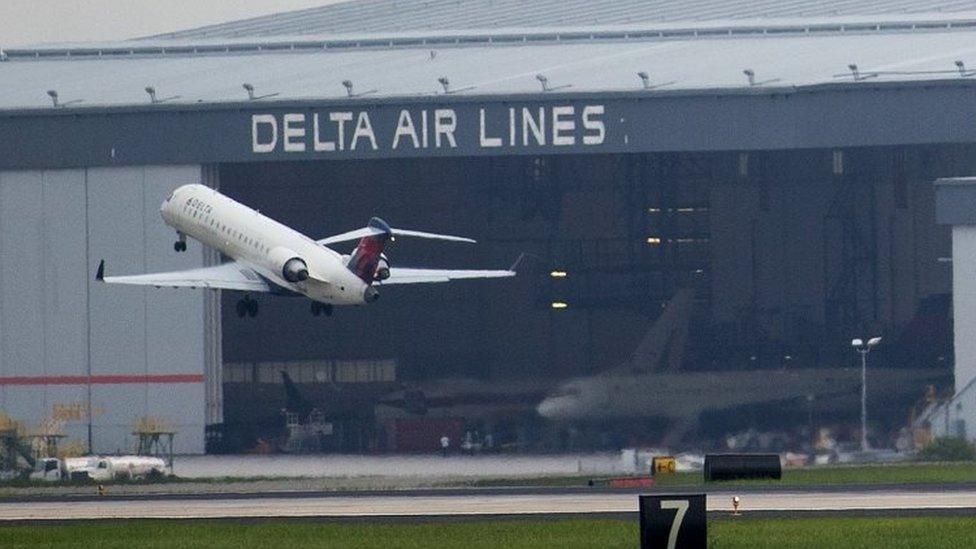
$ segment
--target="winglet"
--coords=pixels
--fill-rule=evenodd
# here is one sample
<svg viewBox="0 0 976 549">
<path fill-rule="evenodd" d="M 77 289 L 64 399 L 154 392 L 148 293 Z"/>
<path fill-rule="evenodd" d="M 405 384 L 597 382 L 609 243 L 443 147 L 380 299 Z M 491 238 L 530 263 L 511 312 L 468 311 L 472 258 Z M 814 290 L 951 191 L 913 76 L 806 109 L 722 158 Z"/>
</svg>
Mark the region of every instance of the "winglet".
<svg viewBox="0 0 976 549">
<path fill-rule="evenodd" d="M 104 281 L 104 277 L 105 261 L 106 260 L 102 259 L 99 264 L 96 274 L 95 279 L 97 281 Z"/>
<path fill-rule="evenodd" d="M 508 270 L 513 272 L 517 272 L 517 268 L 528 255 L 534 255 L 527 252 L 522 252 Z"/>
</svg>

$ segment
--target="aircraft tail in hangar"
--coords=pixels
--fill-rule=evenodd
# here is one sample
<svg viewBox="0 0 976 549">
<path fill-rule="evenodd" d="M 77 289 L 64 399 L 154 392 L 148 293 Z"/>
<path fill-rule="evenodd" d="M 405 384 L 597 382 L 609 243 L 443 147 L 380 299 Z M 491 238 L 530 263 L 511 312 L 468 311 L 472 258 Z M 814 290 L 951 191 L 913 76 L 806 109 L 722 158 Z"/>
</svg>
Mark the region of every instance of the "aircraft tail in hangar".
<svg viewBox="0 0 976 549">
<path fill-rule="evenodd" d="M 685 288 L 677 291 L 666 304 L 664 310 L 639 343 L 628 363 L 623 366 L 634 373 L 673 372 L 678 370 L 683 359 L 694 302 L 695 290 L 691 288 Z"/>
</svg>

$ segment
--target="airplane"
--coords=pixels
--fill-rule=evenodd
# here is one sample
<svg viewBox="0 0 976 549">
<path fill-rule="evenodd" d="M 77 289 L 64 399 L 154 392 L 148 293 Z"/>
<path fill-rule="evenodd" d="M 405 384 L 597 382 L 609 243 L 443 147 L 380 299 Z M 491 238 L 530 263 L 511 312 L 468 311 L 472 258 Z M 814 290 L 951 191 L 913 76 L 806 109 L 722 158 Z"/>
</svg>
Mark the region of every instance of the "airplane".
<svg viewBox="0 0 976 549">
<path fill-rule="evenodd" d="M 569 423 L 618 422 L 636 418 L 666 418 L 670 425 L 665 441 L 678 441 L 698 423 L 703 412 L 728 411 L 747 405 L 802 405 L 803 401 L 816 402 L 819 409 L 854 409 L 861 384 L 860 368 L 803 368 L 778 370 L 762 369 L 724 371 L 680 372 L 693 304 L 694 290 L 682 289 L 677 291 L 629 359 L 622 364 L 591 375 L 570 378 L 560 383 L 535 405 L 538 415 L 550 421 Z M 922 368 L 877 369 L 872 370 L 869 385 L 873 393 L 886 395 L 893 400 L 897 395 L 916 394 L 921 388 L 945 378 L 944 371 Z"/>
<path fill-rule="evenodd" d="M 427 415 L 433 417 L 472 417 L 513 418 L 526 415 L 536 415 L 542 403 L 546 403 L 539 415 L 547 417 L 550 398 L 561 390 L 563 383 L 574 381 L 575 377 L 548 376 L 540 378 L 520 377 L 514 380 L 486 380 L 455 377 L 407 384 L 388 394 L 378 402 L 376 408 L 378 416 L 396 418 Z M 669 371 L 677 371 L 682 357 L 690 320 L 694 291 L 689 288 L 678 291 L 666 304 L 663 310 L 643 337 L 623 370 L 627 372 L 656 367 Z"/>
<path fill-rule="evenodd" d="M 95 280 L 106 283 L 161 287 L 218 289 L 244 292 L 246 296 L 237 303 L 237 314 L 240 318 L 258 316 L 258 304 L 248 293 L 265 293 L 308 297 L 311 301 L 311 311 L 314 316 L 332 315 L 334 306 L 371 304 L 379 298 L 378 285 L 438 283 L 461 279 L 514 277 L 518 261 L 507 270 L 454 270 L 393 267 L 384 252 L 385 246 L 399 236 L 469 243 L 476 242 L 470 238 L 394 228 L 378 217 L 373 217 L 366 227 L 319 240 L 315 240 L 236 201 L 209 187 L 199 184 L 188 184 L 175 189 L 161 205 L 160 212 L 165 223 L 177 231 L 174 251 L 186 252 L 186 237 L 191 237 L 233 259 L 220 265 L 180 271 L 124 276 L 105 276 L 105 260 L 100 261 Z M 351 254 L 340 254 L 327 246 L 358 239 L 358 244 Z"/>
</svg>

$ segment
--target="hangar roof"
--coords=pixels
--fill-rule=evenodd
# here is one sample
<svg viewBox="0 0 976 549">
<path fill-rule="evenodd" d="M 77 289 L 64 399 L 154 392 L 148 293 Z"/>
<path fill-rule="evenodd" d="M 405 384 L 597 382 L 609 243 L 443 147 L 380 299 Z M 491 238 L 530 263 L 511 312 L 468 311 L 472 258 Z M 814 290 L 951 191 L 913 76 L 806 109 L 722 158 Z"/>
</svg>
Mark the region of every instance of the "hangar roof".
<svg viewBox="0 0 976 549">
<path fill-rule="evenodd" d="M 976 69 L 976 13 L 969 17 L 947 17 L 937 20 L 856 21 L 840 24 L 826 20 L 806 24 L 762 27 L 712 24 L 689 27 L 600 28 L 531 32 L 452 32 L 248 40 L 161 39 L 103 44 L 58 45 L 7 51 L 0 67 L 0 109 L 50 108 L 49 90 L 57 90 L 62 104 L 78 100 L 76 107 L 149 104 L 146 86 L 156 87 L 158 100 L 179 95 L 169 102 L 186 103 L 240 102 L 249 98 L 241 85 L 251 83 L 257 96 L 272 95 L 264 100 L 347 97 L 343 81 L 351 81 L 354 94 L 370 93 L 370 97 L 434 96 L 445 92 L 440 78 L 448 79 L 448 92 L 459 95 L 535 94 L 544 92 L 538 74 L 548 79 L 547 88 L 566 92 L 643 91 L 638 73 L 646 71 L 651 93 L 707 92 L 722 89 L 751 90 L 818 85 L 973 78 L 970 69 Z M 858 77 L 847 66 L 857 64 Z M 751 86 L 745 70 L 754 72 Z"/>
<path fill-rule="evenodd" d="M 396 0 L 361 0 L 143 39 L 101 43 L 55 44 L 0 51 L 0 111 L 51 108 L 50 90 L 57 91 L 59 104 L 77 109 L 105 106 L 137 106 L 151 103 L 146 87 L 154 87 L 157 99 L 170 104 L 238 103 L 250 99 L 242 85 L 251 84 L 258 100 L 345 99 L 349 82 L 354 95 L 375 98 L 432 97 L 440 94 L 494 96 L 521 94 L 608 92 L 668 94 L 748 92 L 822 85 L 976 79 L 976 1 L 896 0 L 785 2 L 778 0 L 479 0 L 427 0 L 421 3 Z M 533 28 L 499 28 L 516 22 Z"/>
<path fill-rule="evenodd" d="M 767 0 L 428 0 L 420 1 L 388 0 L 358 0 L 319 7 L 220 24 L 161 35 L 170 38 L 224 38 L 281 35 L 294 35 L 459 29 L 486 29 L 516 27 L 562 27 L 588 25 L 624 25 L 675 22 L 783 18 L 801 19 L 864 15 L 945 14 L 976 9 L 976 3 L 970 0 L 827 0 L 797 1 Z"/>
</svg>

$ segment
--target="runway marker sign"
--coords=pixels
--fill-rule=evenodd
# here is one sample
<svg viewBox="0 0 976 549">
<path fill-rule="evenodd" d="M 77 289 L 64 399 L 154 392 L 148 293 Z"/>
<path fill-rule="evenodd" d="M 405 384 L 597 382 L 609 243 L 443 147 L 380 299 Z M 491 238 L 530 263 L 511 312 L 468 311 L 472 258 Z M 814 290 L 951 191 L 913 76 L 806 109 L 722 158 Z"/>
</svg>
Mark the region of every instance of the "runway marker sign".
<svg viewBox="0 0 976 549">
<path fill-rule="evenodd" d="M 660 474 L 672 474 L 676 472 L 676 459 L 672 456 L 657 456 L 652 458 L 652 475 L 656 476 Z"/>
<path fill-rule="evenodd" d="M 705 548 L 707 543 L 707 532 L 705 498 L 705 494 L 686 494 L 674 495 L 658 494 L 639 496 L 640 537 L 642 549 L 662 548 L 673 549 L 694 549 Z"/>
</svg>

